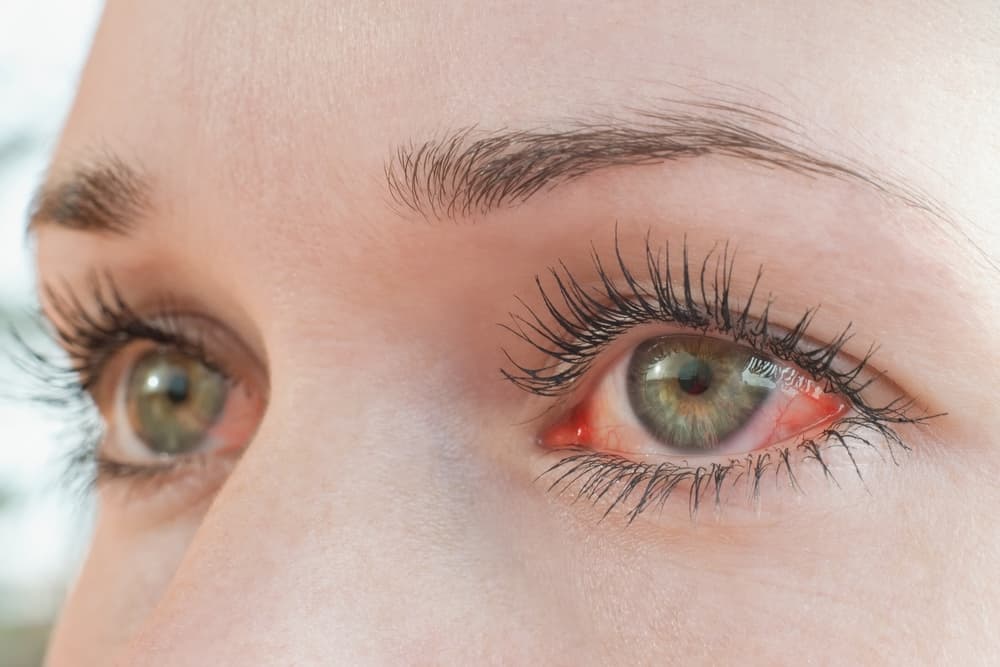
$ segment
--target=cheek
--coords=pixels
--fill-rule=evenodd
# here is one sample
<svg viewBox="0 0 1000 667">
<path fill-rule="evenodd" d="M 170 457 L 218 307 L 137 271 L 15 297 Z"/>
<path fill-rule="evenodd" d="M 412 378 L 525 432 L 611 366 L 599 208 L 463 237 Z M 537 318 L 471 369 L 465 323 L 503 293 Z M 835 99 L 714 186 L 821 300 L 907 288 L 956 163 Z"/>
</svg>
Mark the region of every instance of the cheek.
<svg viewBox="0 0 1000 667">
<path fill-rule="evenodd" d="M 110 657 L 134 636 L 150 611 L 154 608 L 177 568 L 207 506 L 204 504 L 168 522 L 142 526 L 115 505 L 106 503 L 99 513 L 89 553 L 78 578 L 62 611 L 50 645 L 48 663 L 54 666 L 89 664 L 108 664 Z"/>
</svg>

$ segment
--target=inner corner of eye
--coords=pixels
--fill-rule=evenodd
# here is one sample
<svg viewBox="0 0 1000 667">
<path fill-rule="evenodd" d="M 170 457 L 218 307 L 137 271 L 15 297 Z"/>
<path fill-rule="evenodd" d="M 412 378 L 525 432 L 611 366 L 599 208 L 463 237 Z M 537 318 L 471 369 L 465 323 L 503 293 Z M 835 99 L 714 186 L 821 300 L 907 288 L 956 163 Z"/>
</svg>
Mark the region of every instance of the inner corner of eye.
<svg viewBox="0 0 1000 667">
<path fill-rule="evenodd" d="M 576 446 L 588 446 L 592 447 L 597 444 L 594 440 L 594 433 L 592 425 L 592 409 L 587 400 L 578 404 L 559 420 L 545 428 L 539 439 L 541 446 L 548 449 L 558 449 Z"/>
</svg>

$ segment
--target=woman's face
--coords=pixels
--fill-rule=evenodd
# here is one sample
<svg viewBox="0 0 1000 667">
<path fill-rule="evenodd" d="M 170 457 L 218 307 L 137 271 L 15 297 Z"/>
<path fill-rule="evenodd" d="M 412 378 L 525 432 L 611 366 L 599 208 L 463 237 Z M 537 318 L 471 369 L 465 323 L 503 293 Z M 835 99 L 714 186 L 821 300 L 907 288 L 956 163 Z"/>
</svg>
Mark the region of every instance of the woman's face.
<svg viewBox="0 0 1000 667">
<path fill-rule="evenodd" d="M 110 0 L 34 221 L 45 305 L 107 425 L 101 442 L 82 445 L 96 465 L 98 516 L 93 545 L 53 639 L 50 664 L 280 664 L 973 663 L 997 654 L 1000 473 L 998 229 L 1000 42 L 993 3 L 631 3 L 523 2 L 493 10 L 473 3 L 129 2 Z"/>
</svg>

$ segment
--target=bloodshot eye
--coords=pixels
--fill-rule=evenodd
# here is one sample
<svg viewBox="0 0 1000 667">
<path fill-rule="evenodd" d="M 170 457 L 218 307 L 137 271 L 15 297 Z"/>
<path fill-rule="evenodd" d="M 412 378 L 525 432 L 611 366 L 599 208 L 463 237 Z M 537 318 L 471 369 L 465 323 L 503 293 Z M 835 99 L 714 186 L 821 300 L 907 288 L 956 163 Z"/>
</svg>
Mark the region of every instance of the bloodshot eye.
<svg viewBox="0 0 1000 667">
<path fill-rule="evenodd" d="M 693 335 L 668 335 L 648 339 L 637 346 L 628 357 L 617 363 L 586 398 L 542 435 L 542 444 L 548 448 L 583 447 L 597 451 L 625 454 L 662 454 L 686 457 L 743 454 L 790 441 L 795 437 L 817 432 L 845 414 L 849 407 L 845 398 L 826 389 L 796 366 L 778 361 L 742 345 L 712 337 Z"/>
</svg>

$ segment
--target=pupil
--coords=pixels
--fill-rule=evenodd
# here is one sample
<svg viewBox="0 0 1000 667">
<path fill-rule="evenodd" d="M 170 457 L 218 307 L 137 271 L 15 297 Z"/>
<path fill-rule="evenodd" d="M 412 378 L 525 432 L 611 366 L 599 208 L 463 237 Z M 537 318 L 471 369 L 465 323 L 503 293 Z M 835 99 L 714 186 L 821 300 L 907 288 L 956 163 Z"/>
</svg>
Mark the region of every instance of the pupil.
<svg viewBox="0 0 1000 667">
<path fill-rule="evenodd" d="M 710 366 L 704 361 L 696 358 L 692 358 L 684 363 L 679 370 L 677 377 L 678 384 L 685 393 L 692 395 L 699 395 L 705 392 L 710 386 L 712 378 L 712 374 Z"/>
<path fill-rule="evenodd" d="M 187 376 L 180 372 L 174 372 L 169 377 L 165 393 L 168 400 L 173 404 L 178 405 L 186 402 L 189 396 L 189 382 Z"/>
</svg>

